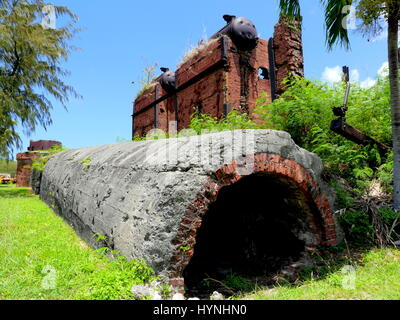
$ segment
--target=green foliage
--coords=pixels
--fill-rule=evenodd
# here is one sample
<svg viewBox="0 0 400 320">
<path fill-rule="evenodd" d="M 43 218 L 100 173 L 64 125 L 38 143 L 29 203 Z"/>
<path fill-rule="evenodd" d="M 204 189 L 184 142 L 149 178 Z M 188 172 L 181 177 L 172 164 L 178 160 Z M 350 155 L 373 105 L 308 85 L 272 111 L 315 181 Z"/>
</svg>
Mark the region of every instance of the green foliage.
<svg viewBox="0 0 400 320">
<path fill-rule="evenodd" d="M 52 123 L 50 114 L 53 107 L 53 101 L 58 101 L 65 107 L 70 97 L 79 97 L 73 88 L 65 83 L 63 79 L 68 73 L 61 66 L 63 61 L 67 60 L 73 48 L 69 43 L 78 30 L 74 26 L 78 19 L 69 9 L 63 6 L 53 6 L 56 18 L 63 19 L 64 25 L 55 29 L 42 26 L 43 9 L 47 4 L 41 0 L 21 0 L 17 1 L 5 0 L 0 3 L 0 156 L 9 157 L 15 147 L 21 147 L 21 139 L 16 127 L 21 126 L 29 133 L 34 132 L 37 126 L 41 126 L 45 128 Z"/>
<path fill-rule="evenodd" d="M 289 132 L 296 143 L 304 145 L 311 142 L 310 131 L 318 126 L 328 133 L 327 129 L 334 117 L 330 108 L 340 105 L 343 94 L 342 88 L 336 87 L 331 87 L 324 83 L 316 81 L 312 82 L 306 79 L 295 78 L 294 80 L 285 80 L 285 85 L 289 87 L 273 104 L 265 104 L 265 99 L 263 96 L 258 102 L 258 106 L 255 111 L 268 127 Z"/>
<path fill-rule="evenodd" d="M 393 225 L 396 220 L 400 219 L 400 212 L 396 212 L 392 210 L 392 209 L 388 207 L 385 207 L 380 209 L 381 216 L 382 222 L 386 225 L 390 227 Z"/>
<path fill-rule="evenodd" d="M 136 133 L 132 141 L 136 142 L 145 141 L 147 140 L 146 136 L 141 136 L 137 134 Z"/>
<path fill-rule="evenodd" d="M 98 269 L 93 273 L 90 281 L 76 298 L 84 300 L 132 300 L 135 298 L 131 292 L 131 286 L 145 283 L 155 279 L 153 275 L 154 273 L 146 264 L 143 260 L 134 260 L 128 261 L 124 256 L 118 256 L 112 261 L 108 263 L 102 268 Z"/>
<path fill-rule="evenodd" d="M 16 175 L 17 167 L 17 162 L 15 161 L 8 161 L 5 159 L 0 159 L 0 173 L 6 173 L 12 175 L 10 176 L 14 176 Z"/>
<path fill-rule="evenodd" d="M 180 249 L 181 250 L 184 252 L 186 252 L 190 250 L 191 249 L 187 246 L 181 246 Z"/>
<path fill-rule="evenodd" d="M 152 270 L 142 261 L 128 261 L 117 252 L 104 248 L 94 250 L 88 247 L 76 234 L 74 230 L 35 195 L 29 192 L 27 188 L 17 188 L 13 186 L 0 186 L 0 300 L 62 300 L 85 299 L 134 299 L 130 291 L 133 285 L 150 282 L 154 279 Z M 41 284 L 45 276 L 42 271 L 45 266 L 52 266 L 56 272 L 56 288 L 49 290 L 43 289 Z"/>
<path fill-rule="evenodd" d="M 339 83 L 331 86 L 321 82 L 298 78 L 293 80 L 286 80 L 287 89 L 273 104 L 265 104 L 265 99 L 261 98 L 256 111 L 264 121 L 264 127 L 285 131 L 289 132 L 296 143 L 302 147 L 318 154 L 322 159 L 326 170 L 347 179 L 357 191 L 362 192 L 368 185 L 368 181 L 374 178 L 385 178 L 385 187 L 389 187 L 390 155 L 383 159 L 375 146 L 360 146 L 329 130 L 331 122 L 335 117 L 332 112 L 332 108 L 341 105 L 344 94 L 344 86 Z M 391 131 L 391 117 L 389 97 L 389 84 L 387 78 L 380 78 L 376 85 L 369 89 L 363 89 L 354 84 L 349 99 L 349 108 L 346 119 L 348 123 L 380 142 L 390 145 L 392 140 Z"/>
<path fill-rule="evenodd" d="M 86 157 L 86 158 L 80 161 L 79 161 L 82 165 L 83 163 L 83 170 L 86 171 L 90 168 L 91 161 L 92 161 L 90 157 Z"/>
<path fill-rule="evenodd" d="M 243 277 L 237 275 L 231 272 L 226 278 L 223 282 L 225 286 L 235 291 L 244 292 L 249 292 L 254 290 L 254 284 L 250 280 Z"/>
<path fill-rule="evenodd" d="M 155 140 L 169 138 L 184 137 L 222 131 L 244 129 L 258 129 L 260 126 L 253 122 L 251 118 L 247 114 L 243 114 L 237 111 L 232 111 L 224 118 L 219 119 L 205 114 L 200 114 L 194 113 L 191 117 L 191 121 L 188 129 L 184 129 L 176 134 L 172 134 L 166 133 L 159 129 L 153 130 L 144 136 L 135 135 L 133 141 L 138 142 L 138 141 Z"/>
<path fill-rule="evenodd" d="M 379 167 L 377 171 L 376 175 L 380 182 L 385 192 L 392 193 L 393 191 L 393 173 L 394 167 L 393 152 L 391 152 L 388 156 L 387 161 L 380 166 Z"/>
<path fill-rule="evenodd" d="M 98 234 L 97 232 L 93 237 L 94 237 L 96 242 L 102 242 L 107 240 L 107 236 Z"/>
<path fill-rule="evenodd" d="M 361 243 L 364 243 L 366 239 L 373 240 L 374 235 L 373 228 L 369 220 L 368 215 L 364 212 L 352 210 L 347 210 L 340 216 L 340 220 L 345 232 L 346 232 L 348 239 L 356 242 L 361 240 Z"/>
<path fill-rule="evenodd" d="M 146 66 L 142 71 L 142 77 L 139 81 L 140 88 L 136 96 L 136 98 L 143 94 L 146 90 L 150 89 L 155 83 L 153 82 L 157 79 L 155 70 L 158 65 L 158 63 L 154 63 L 153 65 Z"/>
<path fill-rule="evenodd" d="M 173 292 L 172 288 L 169 284 L 163 283 L 162 282 L 161 289 L 161 293 L 162 297 L 170 297 L 172 292 Z"/>
<path fill-rule="evenodd" d="M 361 21 L 359 28 L 363 33 L 370 34 L 374 37 L 383 31 L 383 27 L 384 19 L 387 19 L 387 7 L 385 4 L 388 0 L 358 0 L 356 15 Z"/>
<path fill-rule="evenodd" d="M 337 206 L 341 209 L 351 208 L 354 202 L 354 198 L 348 193 L 335 181 L 334 180 L 331 184 L 331 188 L 332 186 L 335 190 L 336 196 L 337 197 L 336 200 Z"/>
<path fill-rule="evenodd" d="M 194 130 L 198 134 L 202 134 L 210 132 L 215 132 L 231 130 L 244 129 L 255 129 L 258 127 L 251 119 L 247 114 L 238 112 L 234 110 L 228 114 L 226 118 L 218 119 L 210 116 L 206 114 L 193 114 L 191 118 L 190 129 Z"/>
<path fill-rule="evenodd" d="M 52 156 L 53 156 L 61 152 L 68 150 L 61 145 L 53 145 L 49 150 L 40 152 L 36 150 L 36 152 L 40 153 L 39 157 L 38 157 L 34 159 L 33 158 L 31 170 L 36 170 L 40 172 L 44 172 L 45 166 Z"/>
</svg>

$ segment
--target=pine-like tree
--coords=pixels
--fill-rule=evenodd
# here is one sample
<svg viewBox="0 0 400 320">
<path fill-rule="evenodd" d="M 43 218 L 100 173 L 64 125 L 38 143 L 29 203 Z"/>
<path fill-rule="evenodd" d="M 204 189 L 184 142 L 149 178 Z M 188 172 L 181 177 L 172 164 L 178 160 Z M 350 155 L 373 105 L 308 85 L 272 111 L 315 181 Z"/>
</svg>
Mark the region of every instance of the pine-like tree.
<svg viewBox="0 0 400 320">
<path fill-rule="evenodd" d="M 79 97 L 75 90 L 64 82 L 64 77 L 69 73 L 62 68 L 62 63 L 67 60 L 74 47 L 68 44 L 78 30 L 75 26 L 78 18 L 66 7 L 53 5 L 40 0 L 0 0 L 0 157 L 9 157 L 13 150 L 21 147 L 21 138 L 17 128 L 23 128 L 26 133 L 33 133 L 38 126 L 46 127 L 52 123 L 50 112 L 53 108 L 52 100 L 60 102 L 65 108 L 70 97 Z M 59 17 L 63 17 L 64 26 L 56 28 L 54 24 Z"/>
</svg>

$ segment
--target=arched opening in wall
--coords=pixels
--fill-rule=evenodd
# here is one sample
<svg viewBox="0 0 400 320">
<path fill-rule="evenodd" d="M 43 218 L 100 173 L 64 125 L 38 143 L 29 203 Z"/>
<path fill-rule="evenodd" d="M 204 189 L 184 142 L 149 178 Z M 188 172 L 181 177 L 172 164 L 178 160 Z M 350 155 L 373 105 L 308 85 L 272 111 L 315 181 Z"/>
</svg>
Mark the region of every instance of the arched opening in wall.
<svg viewBox="0 0 400 320">
<path fill-rule="evenodd" d="M 268 174 L 255 174 L 244 178 L 234 184 L 221 189 L 215 202 L 210 205 L 202 220 L 202 224 L 197 233 L 193 256 L 183 273 L 186 288 L 189 295 L 198 295 L 205 294 L 208 288 L 211 293 L 213 289 L 212 283 L 223 283 L 228 278 L 248 279 L 267 278 L 277 274 L 284 267 L 302 258 L 307 246 L 319 243 L 322 220 L 318 218 L 313 204 L 292 180 L 284 176 Z"/>
</svg>

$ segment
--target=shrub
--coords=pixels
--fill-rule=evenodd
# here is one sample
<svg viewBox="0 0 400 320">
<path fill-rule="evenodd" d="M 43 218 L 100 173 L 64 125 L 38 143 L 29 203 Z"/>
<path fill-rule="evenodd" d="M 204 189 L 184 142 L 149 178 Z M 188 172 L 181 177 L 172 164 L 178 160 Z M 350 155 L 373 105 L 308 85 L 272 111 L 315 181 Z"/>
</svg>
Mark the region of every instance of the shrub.
<svg viewBox="0 0 400 320">
<path fill-rule="evenodd" d="M 355 242 L 360 242 L 364 243 L 364 240 L 368 240 L 372 241 L 374 237 L 374 231 L 369 219 L 368 215 L 364 212 L 352 210 L 348 210 L 340 216 L 340 221 L 346 234 L 347 238 Z"/>
<path fill-rule="evenodd" d="M 226 118 L 218 119 L 214 117 L 210 116 L 206 114 L 198 114 L 196 113 L 192 115 L 190 124 L 189 128 L 193 130 L 198 134 L 201 134 L 205 132 L 215 132 L 232 130 L 245 129 L 255 129 L 261 127 L 256 124 L 253 121 L 247 114 L 239 112 L 235 110 L 228 114 Z"/>
<path fill-rule="evenodd" d="M 373 178 L 378 178 L 388 191 L 390 190 L 391 180 L 391 154 L 382 158 L 376 146 L 360 146 L 331 131 L 330 126 L 331 122 L 335 117 L 332 112 L 332 107 L 341 106 L 345 88 L 342 84 L 329 85 L 318 81 L 310 81 L 306 79 L 297 78 L 293 80 L 286 80 L 287 90 L 276 100 L 271 104 L 266 104 L 263 96 L 259 99 L 256 111 L 263 120 L 263 126 L 289 132 L 296 143 L 307 150 L 317 153 L 322 158 L 326 171 L 347 179 L 355 189 L 355 191 L 363 192 Z M 391 118 L 389 98 L 389 85 L 386 78 L 378 79 L 377 84 L 369 89 L 364 89 L 353 84 L 350 96 L 346 121 L 354 127 L 375 139 L 387 145 L 391 145 Z"/>
<path fill-rule="evenodd" d="M 33 158 L 31 170 L 36 170 L 40 172 L 44 172 L 45 166 L 51 157 L 58 153 L 68 150 L 61 145 L 53 145 L 49 150 L 41 152 L 40 156 L 34 159 Z"/>
</svg>

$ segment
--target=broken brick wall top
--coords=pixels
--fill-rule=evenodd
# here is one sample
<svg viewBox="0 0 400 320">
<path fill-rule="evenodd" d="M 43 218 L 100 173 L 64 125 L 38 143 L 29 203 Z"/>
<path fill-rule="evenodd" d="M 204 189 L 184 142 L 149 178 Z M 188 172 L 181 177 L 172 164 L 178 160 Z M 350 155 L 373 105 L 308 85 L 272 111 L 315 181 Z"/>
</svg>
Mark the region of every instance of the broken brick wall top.
<svg viewBox="0 0 400 320">
<path fill-rule="evenodd" d="M 290 75 L 304 77 L 304 61 L 302 43 L 301 23 L 296 21 L 286 19 L 282 16 L 277 25 L 276 23 L 274 34 L 274 42 L 275 64 L 276 70 L 277 94 L 280 94 L 284 92 L 284 87 L 282 82 L 286 77 Z"/>
<path fill-rule="evenodd" d="M 180 65 L 174 74 L 175 80 L 175 88 L 167 92 L 159 82 L 154 82 L 152 86 L 136 98 L 134 105 L 132 124 L 132 137 L 145 135 L 152 129 L 161 129 L 165 132 L 183 129 L 189 127 L 191 115 L 196 112 L 203 113 L 219 118 L 223 117 L 232 110 L 245 112 L 255 119 L 253 112 L 257 99 L 265 92 L 270 102 L 275 99 L 276 95 L 283 92 L 282 81 L 289 74 L 303 75 L 303 64 L 301 34 L 300 24 L 297 28 L 282 18 L 275 28 L 274 37 L 269 40 L 258 39 L 254 49 L 244 50 L 236 45 L 232 38 L 225 34 L 220 35 L 203 44 Z"/>
<path fill-rule="evenodd" d="M 36 141 L 30 140 L 30 146 L 28 147 L 28 151 L 41 151 L 48 150 L 52 147 L 56 145 L 61 145 L 61 142 L 57 141 L 49 140 L 40 140 Z"/>
<path fill-rule="evenodd" d="M 31 140 L 28 148 L 28 152 L 21 153 L 17 154 L 17 168 L 16 181 L 17 187 L 31 187 L 31 178 L 32 172 L 31 168 L 33 160 L 41 154 L 33 151 L 41 151 L 48 150 L 52 147 L 56 145 L 61 145 L 61 142 L 57 141 L 49 140 L 43 140 L 35 141 Z"/>
</svg>

